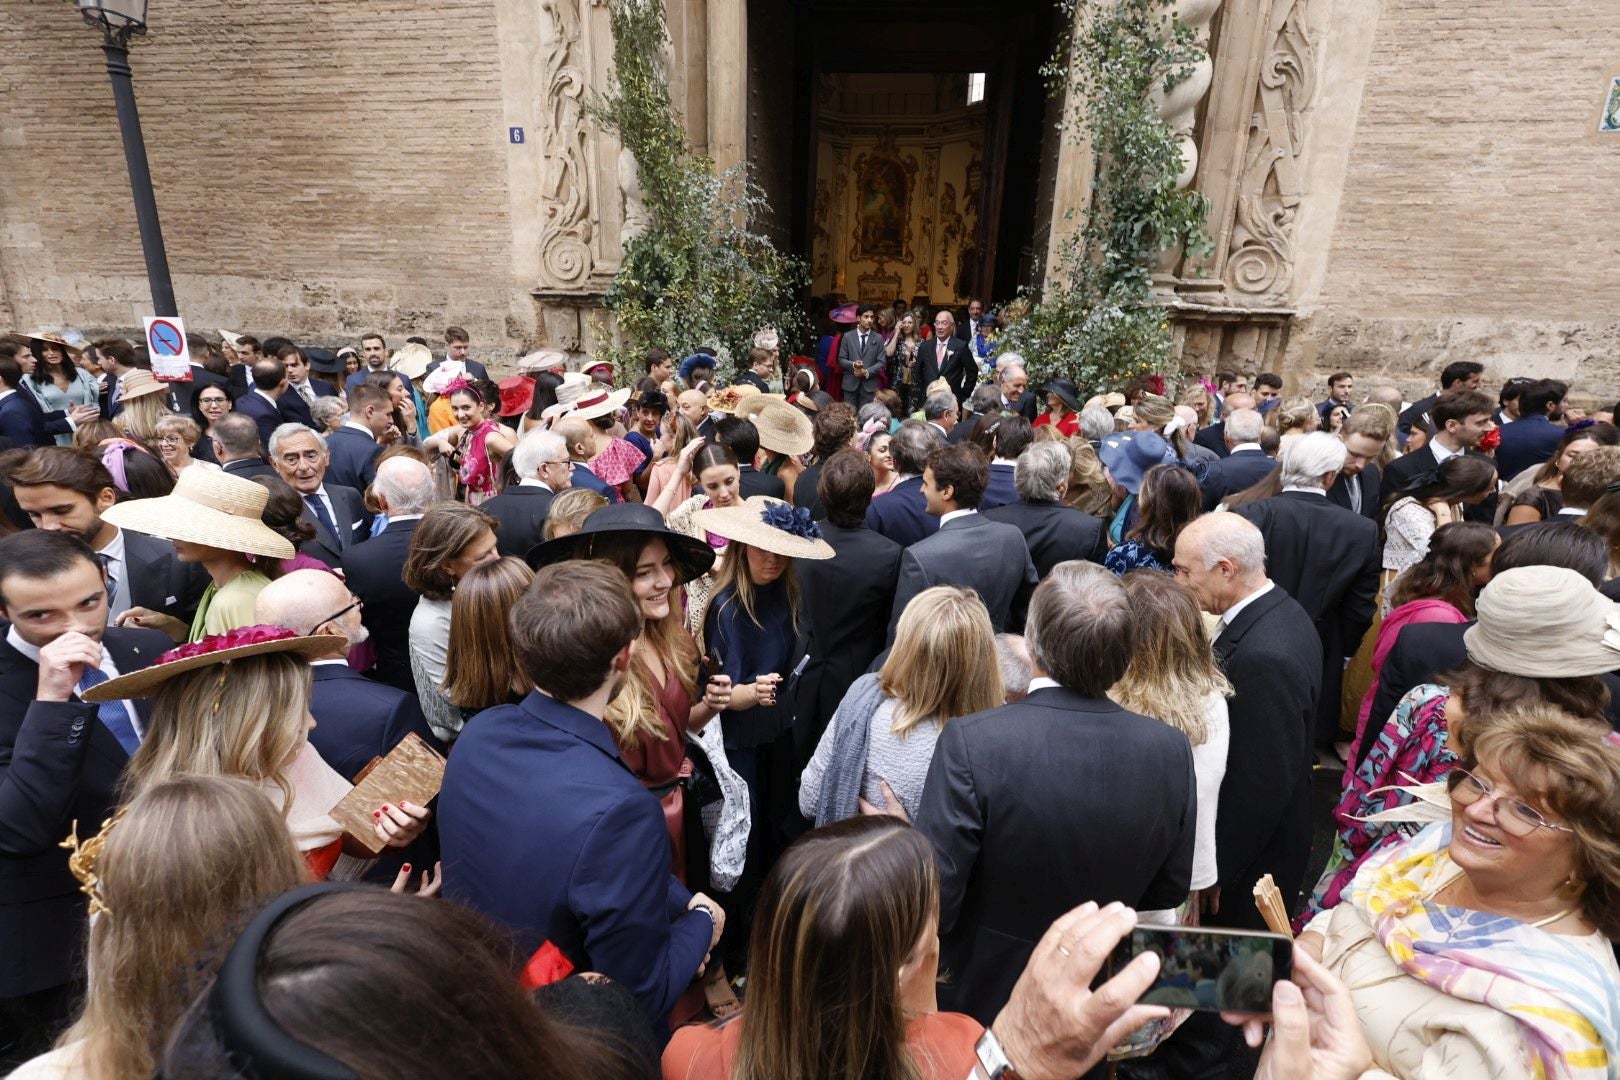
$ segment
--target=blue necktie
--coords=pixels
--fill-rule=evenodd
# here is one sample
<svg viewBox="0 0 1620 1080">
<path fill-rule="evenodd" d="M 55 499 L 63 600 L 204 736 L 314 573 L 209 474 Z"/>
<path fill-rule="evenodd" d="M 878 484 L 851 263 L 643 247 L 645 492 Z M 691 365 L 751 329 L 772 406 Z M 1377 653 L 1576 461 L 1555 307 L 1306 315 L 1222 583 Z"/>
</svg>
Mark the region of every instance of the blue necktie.
<svg viewBox="0 0 1620 1080">
<path fill-rule="evenodd" d="M 324 526 L 341 547 L 342 539 L 323 501 L 318 494 L 309 494 L 304 496 L 304 500 L 316 517 L 320 524 Z"/>
<path fill-rule="evenodd" d="M 98 704 L 98 716 L 103 725 L 110 731 L 129 755 L 133 756 L 139 747 L 140 741 L 132 723 L 125 701 L 114 700 Z M 77 688 L 81 693 L 108 680 L 107 674 L 102 669 L 87 666 Z"/>
</svg>

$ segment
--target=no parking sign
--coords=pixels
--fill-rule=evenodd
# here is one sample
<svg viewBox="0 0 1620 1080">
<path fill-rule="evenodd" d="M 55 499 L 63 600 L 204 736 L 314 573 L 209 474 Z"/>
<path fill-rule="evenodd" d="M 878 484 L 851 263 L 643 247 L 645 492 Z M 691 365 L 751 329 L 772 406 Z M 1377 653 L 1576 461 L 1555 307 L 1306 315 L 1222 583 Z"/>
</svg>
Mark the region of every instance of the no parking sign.
<svg viewBox="0 0 1620 1080">
<path fill-rule="evenodd" d="M 190 381 L 192 377 L 189 355 L 186 344 L 186 334 L 183 320 L 176 316 L 166 317 L 145 317 L 144 321 L 147 347 L 152 361 L 152 374 L 160 381 Z"/>
</svg>

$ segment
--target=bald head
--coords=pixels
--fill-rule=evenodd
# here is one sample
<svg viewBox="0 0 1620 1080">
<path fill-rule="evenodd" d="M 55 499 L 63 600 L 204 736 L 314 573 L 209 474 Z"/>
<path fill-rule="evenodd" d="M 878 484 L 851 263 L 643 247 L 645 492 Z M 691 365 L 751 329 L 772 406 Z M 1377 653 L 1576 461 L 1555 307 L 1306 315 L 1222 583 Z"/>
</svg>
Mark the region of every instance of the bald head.
<svg viewBox="0 0 1620 1080">
<path fill-rule="evenodd" d="M 570 418 L 558 421 L 551 430 L 563 439 L 568 449 L 569 456 L 575 460 L 583 460 L 589 457 L 593 442 L 586 421 Z"/>
<path fill-rule="evenodd" d="M 378 467 L 373 486 L 373 493 L 385 513 L 392 517 L 415 514 L 424 514 L 434 504 L 436 494 L 432 473 L 426 465 L 408 456 L 401 455 L 384 460 Z"/>
<path fill-rule="evenodd" d="M 1403 400 L 1401 392 L 1393 386 L 1384 385 L 1373 388 L 1369 393 L 1366 400 L 1387 405 L 1397 413 L 1401 412 Z"/>
<path fill-rule="evenodd" d="M 1224 412 L 1228 414 L 1233 411 L 1240 410 L 1253 410 L 1255 406 L 1255 400 L 1252 394 L 1245 391 L 1226 394 L 1224 398 Z"/>
<path fill-rule="evenodd" d="M 305 636 L 325 627 L 325 633 L 341 634 L 346 641 L 319 659 L 344 657 L 350 646 L 365 640 L 367 634 L 361 622 L 358 606 L 338 616 L 338 612 L 356 603 L 343 580 L 326 571 L 308 569 L 291 572 L 265 586 L 255 599 L 254 615 L 258 623 L 285 627 Z"/>
</svg>

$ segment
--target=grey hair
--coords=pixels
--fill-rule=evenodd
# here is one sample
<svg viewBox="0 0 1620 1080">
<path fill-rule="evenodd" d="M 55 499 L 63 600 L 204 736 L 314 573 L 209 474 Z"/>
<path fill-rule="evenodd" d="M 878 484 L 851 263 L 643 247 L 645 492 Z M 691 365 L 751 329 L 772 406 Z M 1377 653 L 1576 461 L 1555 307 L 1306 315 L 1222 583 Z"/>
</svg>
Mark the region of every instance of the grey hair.
<svg viewBox="0 0 1620 1080">
<path fill-rule="evenodd" d="M 1036 589 L 1029 606 L 1024 636 L 1032 659 L 1044 673 L 1065 687 L 1089 697 L 1101 697 L 1126 673 L 1136 642 L 1130 610 L 1122 579 L 1099 565 L 1078 560 L 1060 562 Z"/>
<path fill-rule="evenodd" d="M 923 471 L 928 457 L 931 452 L 944 444 L 937 429 L 925 423 L 913 420 L 904 421 L 891 439 L 890 450 L 897 472 L 906 475 L 920 475 Z"/>
<path fill-rule="evenodd" d="M 390 515 L 425 513 L 435 502 L 437 494 L 431 470 L 425 464 L 410 457 L 402 456 L 388 459 L 379 465 L 373 484 L 373 491 L 386 501 Z"/>
<path fill-rule="evenodd" d="M 1023 357 L 1017 352 L 1005 352 L 998 357 L 995 365 L 998 373 L 997 379 L 1001 377 L 1000 373 L 1012 367 L 1016 367 L 1027 370 Z"/>
<path fill-rule="evenodd" d="M 1264 426 L 1264 417 L 1255 409 L 1238 409 L 1228 414 L 1224 422 L 1224 432 L 1234 445 L 1258 441 Z"/>
<path fill-rule="evenodd" d="M 279 448 L 289 439 L 306 434 L 313 437 L 318 446 L 323 458 L 329 459 L 329 448 L 319 433 L 306 425 L 294 422 L 280 425 L 272 432 L 267 448 L 268 455 L 273 459 L 279 457 Z"/>
<path fill-rule="evenodd" d="M 1102 440 L 1115 432 L 1115 417 L 1106 407 L 1095 405 L 1084 409 L 1080 414 L 1079 427 L 1081 435 L 1089 440 Z"/>
<path fill-rule="evenodd" d="M 511 454 L 514 470 L 520 479 L 533 479 L 537 477 L 540 465 L 548 460 L 560 461 L 569 459 L 567 446 L 562 437 L 548 430 L 537 429 L 524 434 Z"/>
<path fill-rule="evenodd" d="M 1020 499 L 1029 502 L 1057 500 L 1073 466 L 1073 455 L 1065 444 L 1055 441 L 1033 443 L 1016 461 L 1014 484 Z"/>
<path fill-rule="evenodd" d="M 880 420 L 887 424 L 894 418 L 887 407 L 878 402 L 874 401 L 862 406 L 858 412 L 857 421 L 858 430 L 864 428 L 866 424 L 874 420 Z"/>
<path fill-rule="evenodd" d="M 969 399 L 970 406 L 975 413 L 985 414 L 999 411 L 1000 403 L 1000 390 L 998 385 L 991 383 L 982 383 L 975 387 Z"/>
<path fill-rule="evenodd" d="M 335 396 L 318 397 L 309 407 L 312 417 L 317 423 L 323 427 L 330 425 L 332 421 L 347 411 L 343 401 Z"/>
<path fill-rule="evenodd" d="M 1226 511 L 1218 511 L 1205 514 L 1196 519 L 1184 529 L 1183 536 L 1191 534 L 1193 539 L 1201 548 L 1203 569 L 1211 570 L 1222 560 L 1229 562 L 1239 574 L 1245 577 L 1264 576 L 1266 557 L 1263 534 L 1253 523 L 1238 514 Z"/>
<path fill-rule="evenodd" d="M 998 362 L 995 379 L 998 383 L 1004 382 L 1009 378 L 1011 373 L 1015 370 L 1027 377 L 1027 370 L 1018 357 L 1015 362 L 1008 362 L 1004 364 Z M 1014 359 L 1015 353 L 1002 357 L 1004 361 Z"/>
<path fill-rule="evenodd" d="M 947 392 L 933 395 L 924 402 L 923 412 L 926 420 L 934 421 L 958 411 L 958 404 L 953 394 Z"/>
<path fill-rule="evenodd" d="M 1005 694 L 1010 698 L 1025 695 L 1032 677 L 1032 667 L 1023 638 L 1017 635 L 1000 632 L 994 639 L 998 665 L 1001 673 Z"/>
<path fill-rule="evenodd" d="M 1294 486 L 1322 488 L 1324 475 L 1336 474 L 1343 469 L 1347 455 L 1346 447 L 1340 438 L 1333 434 L 1321 431 L 1302 435 L 1289 441 L 1280 454 L 1281 482 L 1284 487 Z"/>
</svg>

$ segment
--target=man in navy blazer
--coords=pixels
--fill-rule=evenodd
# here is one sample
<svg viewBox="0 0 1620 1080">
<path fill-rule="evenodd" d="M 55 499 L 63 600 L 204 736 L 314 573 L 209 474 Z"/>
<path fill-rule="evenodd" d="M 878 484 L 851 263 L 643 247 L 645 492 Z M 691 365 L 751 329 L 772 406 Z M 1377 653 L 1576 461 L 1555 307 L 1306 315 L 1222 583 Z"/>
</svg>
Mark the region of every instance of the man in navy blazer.
<svg viewBox="0 0 1620 1080">
<path fill-rule="evenodd" d="M 987 519 L 1016 526 L 1023 535 L 1038 578 L 1045 579 L 1059 563 L 1080 560 L 1101 564 L 1107 549 L 1104 521 L 1064 504 L 1073 457 L 1067 446 L 1056 441 L 1033 444 L 1018 457 L 1015 480 L 1020 500 L 982 512 Z M 1011 616 L 1012 625 L 1023 625 L 1024 611 L 1016 604 Z"/>
<path fill-rule="evenodd" d="M 77 1004 L 75 988 L 82 986 L 86 904 L 59 845 L 76 819 L 80 838 L 92 837 L 115 805 L 120 776 L 149 718 L 145 702 L 110 702 L 99 706 L 81 702 L 77 691 L 95 681 L 148 666 L 174 643 L 154 630 L 109 628 L 103 572 L 87 544 L 66 531 L 29 530 L 0 540 L 0 615 L 9 623 L 0 642 L 0 1021 L 0 1072 L 47 1048 Z"/>
<path fill-rule="evenodd" d="M 1557 449 L 1567 430 L 1563 423 L 1563 403 L 1568 391 L 1567 384 L 1554 379 L 1540 379 L 1521 390 L 1519 398 L 1520 419 L 1500 427 L 1500 443 L 1495 452 L 1500 474 L 1503 480 L 1511 480 L 1525 470 L 1546 462 Z"/>
<path fill-rule="evenodd" d="M 377 662 L 371 674 L 378 680 L 414 695 L 415 689 L 409 655 L 409 623 L 419 598 L 403 580 L 403 571 L 417 524 L 436 499 L 432 475 L 427 466 L 408 457 L 391 458 L 380 466 L 372 491 L 382 513 L 388 517 L 388 525 L 371 539 L 346 551 L 339 565 L 352 592 L 363 601 L 362 620 L 376 646 Z"/>
<path fill-rule="evenodd" d="M 0 357 L 0 436 L 10 440 L 13 446 L 43 446 L 52 441 L 46 432 L 42 412 L 36 408 L 28 390 L 22 386 L 22 370 L 15 357 Z"/>
<path fill-rule="evenodd" d="M 1015 527 L 980 515 L 977 510 L 987 482 L 988 464 L 976 446 L 945 446 L 932 452 L 925 467 L 923 490 L 929 513 L 940 518 L 939 530 L 904 550 L 887 637 L 892 645 L 904 607 L 920 592 L 935 585 L 952 585 L 974 589 L 986 606 L 994 631 L 1021 631 L 1021 624 L 1011 625 L 1013 609 L 1023 610 L 1026 599 L 1039 581 L 1021 530 Z"/>
<path fill-rule="evenodd" d="M 234 402 L 234 411 L 253 419 L 258 427 L 261 444 L 267 447 L 276 428 L 287 421 L 281 409 L 279 399 L 288 387 L 283 361 L 276 358 L 264 358 L 253 366 L 253 387 Z"/>
<path fill-rule="evenodd" d="M 1276 462 L 1261 449 L 1259 441 L 1264 425 L 1263 418 L 1256 410 L 1238 409 L 1229 413 L 1223 425 L 1225 441 L 1229 455 L 1208 465 L 1202 483 L 1204 510 L 1214 510 L 1225 497 L 1244 490 L 1265 477 L 1276 467 Z"/>
<path fill-rule="evenodd" d="M 922 492 L 923 480 L 922 476 L 929 454 L 943 442 L 935 428 L 923 422 L 907 420 L 903 423 L 891 439 L 890 448 L 899 479 L 889 491 L 874 498 L 865 516 L 866 527 L 905 547 L 933 534 L 939 528 L 939 518 L 928 513 L 927 502 Z"/>
<path fill-rule="evenodd" d="M 621 571 L 595 562 L 563 562 L 542 568 L 511 614 L 512 639 L 521 664 L 536 688 L 521 703 L 486 709 L 466 726 L 450 758 L 438 807 L 446 896 L 508 927 L 528 954 L 548 940 L 580 969 L 603 973 L 631 991 L 655 1031 L 667 1039 L 669 1012 L 703 966 L 725 923 L 716 902 L 686 889 L 670 870 L 671 848 L 660 804 L 627 767 L 602 716 L 629 671 L 631 645 L 642 630 L 643 616 Z"/>
<path fill-rule="evenodd" d="M 362 383 L 350 392 L 348 400 L 348 420 L 336 431 L 325 437 L 330 457 L 326 475 L 332 483 L 362 491 L 370 486 L 376 475 L 376 462 L 383 449 L 378 440 L 391 426 L 391 402 L 388 394 L 379 388 Z"/>
</svg>

